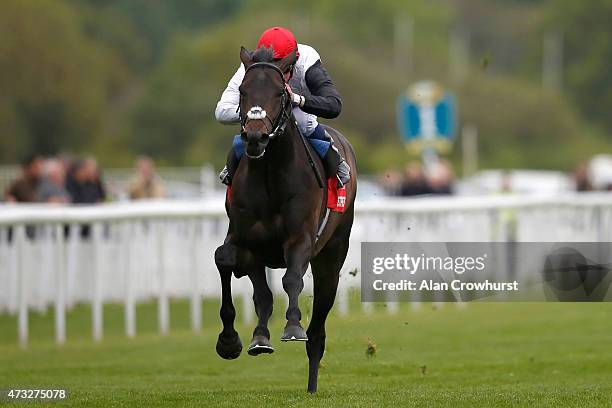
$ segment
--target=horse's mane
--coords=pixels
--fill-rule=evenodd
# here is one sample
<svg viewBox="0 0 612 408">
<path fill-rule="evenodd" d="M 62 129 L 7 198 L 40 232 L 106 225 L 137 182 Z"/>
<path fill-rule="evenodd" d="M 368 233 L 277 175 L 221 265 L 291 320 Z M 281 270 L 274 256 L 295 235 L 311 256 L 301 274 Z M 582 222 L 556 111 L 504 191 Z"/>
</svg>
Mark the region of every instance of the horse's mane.
<svg viewBox="0 0 612 408">
<path fill-rule="evenodd" d="M 251 57 L 252 55 L 252 60 L 254 63 L 261 62 L 273 62 L 274 60 L 273 53 L 273 49 L 271 48 L 261 47 L 252 52 Z"/>
</svg>

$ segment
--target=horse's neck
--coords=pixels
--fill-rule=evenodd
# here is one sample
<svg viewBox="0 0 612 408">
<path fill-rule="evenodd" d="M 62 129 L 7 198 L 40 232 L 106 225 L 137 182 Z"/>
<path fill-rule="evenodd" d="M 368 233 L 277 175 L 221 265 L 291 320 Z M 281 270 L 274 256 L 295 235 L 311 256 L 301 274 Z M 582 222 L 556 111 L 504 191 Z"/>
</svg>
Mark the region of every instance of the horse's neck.
<svg viewBox="0 0 612 408">
<path fill-rule="evenodd" d="M 299 148 L 300 138 L 299 131 L 295 124 L 295 120 L 291 114 L 283 134 L 279 135 L 276 140 L 271 141 L 268 149 L 270 153 L 267 158 L 270 164 L 275 167 L 282 168 L 289 165 L 294 164 L 299 154 L 298 146 Z"/>
</svg>

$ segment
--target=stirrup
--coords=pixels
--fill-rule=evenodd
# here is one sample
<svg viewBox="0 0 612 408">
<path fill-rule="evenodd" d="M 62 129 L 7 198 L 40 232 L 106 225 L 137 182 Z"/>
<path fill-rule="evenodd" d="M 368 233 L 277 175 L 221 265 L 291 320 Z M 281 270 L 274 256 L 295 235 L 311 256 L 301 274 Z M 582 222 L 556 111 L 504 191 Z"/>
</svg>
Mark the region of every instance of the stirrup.
<svg viewBox="0 0 612 408">
<path fill-rule="evenodd" d="M 220 173 L 219 176 L 219 178 L 222 184 L 229 186 L 231 185 L 231 181 L 229 175 L 229 171 L 226 165 Z"/>
<path fill-rule="evenodd" d="M 338 187 L 340 188 L 344 186 L 348 183 L 350 182 L 350 167 L 346 161 L 342 160 L 338 166 L 337 174 L 336 174 L 338 181 Z"/>
</svg>

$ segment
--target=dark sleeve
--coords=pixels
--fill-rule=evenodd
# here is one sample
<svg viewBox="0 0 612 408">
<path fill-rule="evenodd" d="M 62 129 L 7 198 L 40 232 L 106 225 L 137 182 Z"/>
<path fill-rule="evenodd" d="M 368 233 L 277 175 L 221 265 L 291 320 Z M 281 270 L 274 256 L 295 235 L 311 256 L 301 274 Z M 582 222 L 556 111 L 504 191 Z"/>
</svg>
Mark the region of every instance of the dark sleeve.
<svg viewBox="0 0 612 408">
<path fill-rule="evenodd" d="M 305 78 L 307 87 L 310 94 L 304 95 L 305 101 L 304 106 L 301 108 L 304 112 L 328 119 L 336 118 L 340 114 L 342 107 L 342 103 L 341 98 L 330 76 L 319 60 L 306 71 Z"/>
</svg>

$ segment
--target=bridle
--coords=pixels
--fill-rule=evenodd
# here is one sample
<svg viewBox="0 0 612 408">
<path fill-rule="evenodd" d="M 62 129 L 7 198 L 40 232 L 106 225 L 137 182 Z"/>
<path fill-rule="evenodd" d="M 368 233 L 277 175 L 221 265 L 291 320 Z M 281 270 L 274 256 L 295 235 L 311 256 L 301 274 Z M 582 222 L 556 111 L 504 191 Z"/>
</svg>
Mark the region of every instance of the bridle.
<svg viewBox="0 0 612 408">
<path fill-rule="evenodd" d="M 240 112 L 241 120 L 241 130 L 243 133 L 248 122 L 254 120 L 259 120 L 263 121 L 268 133 L 269 140 L 283 134 L 291 115 L 291 101 L 285 86 L 286 82 L 283 73 L 279 67 L 272 63 L 268 62 L 256 62 L 249 66 L 245 71 L 245 75 L 251 70 L 257 68 L 272 68 L 280 75 L 285 89 L 281 97 L 281 104 L 282 108 L 274 120 L 270 119 L 268 116 L 256 117 L 249 117 L 249 112 Z M 260 156 L 251 158 L 261 158 L 265 152 L 265 149 Z"/>
</svg>

